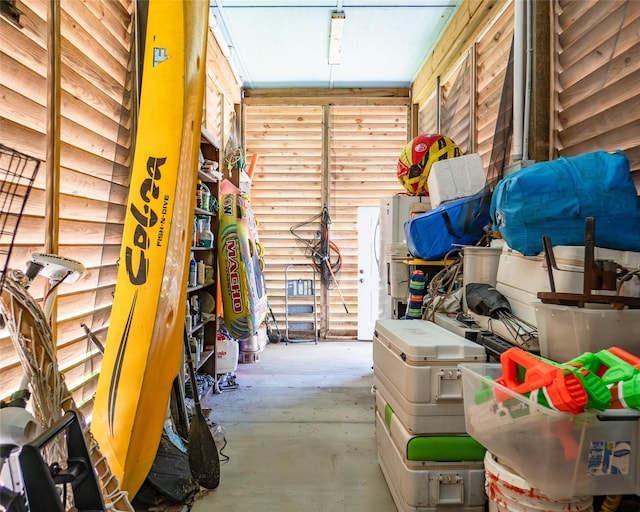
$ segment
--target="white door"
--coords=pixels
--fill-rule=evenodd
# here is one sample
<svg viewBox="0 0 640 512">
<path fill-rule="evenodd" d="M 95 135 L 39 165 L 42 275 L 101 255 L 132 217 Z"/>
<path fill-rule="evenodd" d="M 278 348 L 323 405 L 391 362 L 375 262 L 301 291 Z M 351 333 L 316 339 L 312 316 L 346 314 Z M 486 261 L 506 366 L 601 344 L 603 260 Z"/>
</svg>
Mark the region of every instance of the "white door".
<svg viewBox="0 0 640 512">
<path fill-rule="evenodd" d="M 372 340 L 376 321 L 378 316 L 379 272 L 380 246 L 379 207 L 358 207 L 358 340 Z"/>
</svg>

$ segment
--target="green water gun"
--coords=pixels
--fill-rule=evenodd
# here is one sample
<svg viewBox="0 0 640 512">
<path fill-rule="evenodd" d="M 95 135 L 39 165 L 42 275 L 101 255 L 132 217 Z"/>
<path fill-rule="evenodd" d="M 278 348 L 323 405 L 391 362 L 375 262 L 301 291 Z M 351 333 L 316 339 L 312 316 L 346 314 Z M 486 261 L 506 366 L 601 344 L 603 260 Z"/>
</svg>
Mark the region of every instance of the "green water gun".
<svg viewBox="0 0 640 512">
<path fill-rule="evenodd" d="M 580 368 L 586 368 L 591 372 L 599 377 L 602 382 L 611 390 L 624 408 L 640 410 L 640 369 L 632 362 L 638 358 L 616 347 L 605 349 L 595 353 L 587 352 L 567 363 Z"/>
</svg>

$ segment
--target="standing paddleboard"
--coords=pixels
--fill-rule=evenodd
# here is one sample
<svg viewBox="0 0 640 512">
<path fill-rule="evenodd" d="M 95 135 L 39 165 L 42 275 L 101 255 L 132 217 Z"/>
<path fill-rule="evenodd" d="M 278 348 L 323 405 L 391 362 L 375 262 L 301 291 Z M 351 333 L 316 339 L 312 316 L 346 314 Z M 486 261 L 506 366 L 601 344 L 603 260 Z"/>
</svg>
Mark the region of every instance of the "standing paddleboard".
<svg viewBox="0 0 640 512">
<path fill-rule="evenodd" d="M 91 429 L 114 474 L 119 477 L 122 489 L 134 496 L 146 478 L 156 455 L 166 415 L 172 384 L 181 367 L 188 262 L 197 172 L 206 60 L 206 44 L 209 2 L 205 0 L 149 0 L 139 119 L 131 180 L 116 287 L 104 356 L 95 399 Z"/>
</svg>

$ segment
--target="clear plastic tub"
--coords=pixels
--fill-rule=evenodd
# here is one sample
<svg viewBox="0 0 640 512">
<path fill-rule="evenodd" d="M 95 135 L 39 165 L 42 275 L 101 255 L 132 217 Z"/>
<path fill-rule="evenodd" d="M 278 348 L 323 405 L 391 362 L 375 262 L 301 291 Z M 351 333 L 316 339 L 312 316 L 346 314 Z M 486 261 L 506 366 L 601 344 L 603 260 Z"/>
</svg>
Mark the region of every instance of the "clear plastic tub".
<svg viewBox="0 0 640 512">
<path fill-rule="evenodd" d="M 462 373 L 466 431 L 540 491 L 552 498 L 570 498 L 577 496 L 617 494 L 633 494 L 637 492 L 636 479 L 638 472 L 638 414 L 634 411 L 624 411 L 620 414 L 597 415 L 589 412 L 577 415 L 559 412 L 545 407 L 496 383 L 491 379 L 501 375 L 500 364 L 466 363 L 459 365 Z"/>
<path fill-rule="evenodd" d="M 573 306 L 556 305 L 537 302 L 534 304 L 539 334 L 540 352 L 543 357 L 559 362 L 566 362 L 581 355 L 585 352 L 594 352 L 614 346 L 622 348 L 632 353 L 637 354 L 640 343 L 640 309 L 633 309 L 618 310 L 598 308 L 581 308 Z"/>
</svg>

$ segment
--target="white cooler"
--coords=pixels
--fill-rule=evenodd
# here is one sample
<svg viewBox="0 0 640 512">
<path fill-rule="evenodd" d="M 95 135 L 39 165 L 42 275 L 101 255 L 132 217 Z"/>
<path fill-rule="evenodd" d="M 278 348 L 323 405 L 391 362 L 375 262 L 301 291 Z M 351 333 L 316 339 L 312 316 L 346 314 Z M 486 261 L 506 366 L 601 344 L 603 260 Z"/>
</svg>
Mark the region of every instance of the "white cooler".
<svg viewBox="0 0 640 512">
<path fill-rule="evenodd" d="M 426 461 L 451 462 L 467 461 L 472 462 L 480 462 L 484 460 L 485 450 L 477 441 L 466 433 L 455 433 L 445 432 L 437 433 L 413 434 L 407 430 L 379 390 L 376 390 L 376 411 L 384 421 L 389 434 L 396 448 L 406 463 L 411 465 L 418 461 L 422 463 Z"/>
<path fill-rule="evenodd" d="M 373 340 L 374 383 L 410 433 L 464 433 L 464 409 L 462 397 L 462 385 L 458 362 L 482 362 L 487 359 L 484 347 L 455 334 L 431 322 L 420 320 L 387 320 L 377 320 Z"/>
<path fill-rule="evenodd" d="M 378 461 L 384 475 L 398 511 L 424 512 L 445 510 L 450 511 L 483 512 L 485 503 L 484 481 L 485 479 L 483 462 L 430 462 L 406 461 L 394 444 L 382 417 L 376 412 L 376 433 L 378 453 Z"/>
</svg>

